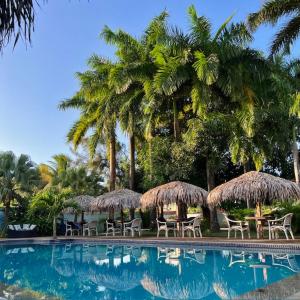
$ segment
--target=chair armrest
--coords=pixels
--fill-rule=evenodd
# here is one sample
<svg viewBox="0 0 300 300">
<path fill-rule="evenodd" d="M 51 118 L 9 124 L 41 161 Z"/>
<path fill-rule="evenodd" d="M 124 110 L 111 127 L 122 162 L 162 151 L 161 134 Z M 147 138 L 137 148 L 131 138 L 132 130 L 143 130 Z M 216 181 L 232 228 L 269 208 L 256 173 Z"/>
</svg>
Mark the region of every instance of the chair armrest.
<svg viewBox="0 0 300 300">
<path fill-rule="evenodd" d="M 228 218 L 226 219 L 230 222 L 228 223 L 239 224 L 241 227 L 242 225 L 242 223 L 247 221 L 235 220 L 233 220 Z"/>
<path fill-rule="evenodd" d="M 188 226 L 193 224 L 194 220 L 190 220 L 192 221 L 183 221 L 182 224 L 184 226 Z"/>
<path fill-rule="evenodd" d="M 123 223 L 124 227 L 127 227 L 131 225 L 132 223 L 132 221 L 128 222 L 125 222 Z"/>
<path fill-rule="evenodd" d="M 167 225 L 167 222 L 162 221 L 158 221 L 157 219 L 157 224 L 162 225 Z"/>
<path fill-rule="evenodd" d="M 283 220 L 285 219 L 281 218 L 280 219 L 270 220 L 268 220 L 268 226 L 271 227 L 269 226 L 283 225 Z"/>
</svg>

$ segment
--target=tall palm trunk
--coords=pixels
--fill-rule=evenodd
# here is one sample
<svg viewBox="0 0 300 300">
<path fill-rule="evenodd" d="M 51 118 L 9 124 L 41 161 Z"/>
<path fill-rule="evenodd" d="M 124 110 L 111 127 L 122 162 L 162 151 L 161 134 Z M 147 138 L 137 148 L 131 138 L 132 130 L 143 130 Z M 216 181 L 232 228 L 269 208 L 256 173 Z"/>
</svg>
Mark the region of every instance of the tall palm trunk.
<svg viewBox="0 0 300 300">
<path fill-rule="evenodd" d="M 53 217 L 53 222 L 52 226 L 53 232 L 53 239 L 56 239 L 57 238 L 57 234 L 56 221 L 56 217 Z"/>
<path fill-rule="evenodd" d="M 129 138 L 130 156 L 130 165 L 129 176 L 129 186 L 131 190 L 134 190 L 135 186 L 135 138 L 134 134 L 130 134 Z"/>
<path fill-rule="evenodd" d="M 4 213 L 4 225 L 7 226 L 8 224 L 9 218 L 10 204 L 10 200 L 6 200 L 5 202 Z"/>
<path fill-rule="evenodd" d="M 209 193 L 215 186 L 215 175 L 211 165 L 209 161 L 209 159 L 207 159 L 206 164 L 207 186 L 208 190 Z M 217 231 L 219 230 L 219 226 L 217 216 L 217 211 L 215 207 L 214 208 L 210 208 L 210 229 L 213 231 Z"/>
<path fill-rule="evenodd" d="M 152 149 L 152 134 L 148 139 L 148 150 L 149 166 L 149 180 L 152 180 L 153 178 L 153 166 Z"/>
<path fill-rule="evenodd" d="M 180 135 L 180 127 L 178 117 L 178 112 L 177 103 L 175 99 L 173 99 L 173 125 L 174 135 L 174 139 L 177 141 L 179 139 Z"/>
<path fill-rule="evenodd" d="M 113 129 L 112 131 L 109 142 L 109 163 L 110 173 L 109 190 L 111 191 L 115 190 L 116 180 L 116 139 L 115 132 Z M 114 218 L 114 209 L 112 208 L 110 209 L 109 210 L 109 219 L 113 220 Z"/>
<path fill-rule="evenodd" d="M 294 163 L 294 170 L 295 180 L 298 185 L 299 183 L 299 168 L 300 170 L 299 163 L 299 153 L 297 141 L 297 128 L 295 125 L 293 128 L 293 136 L 292 151 Z"/>
<path fill-rule="evenodd" d="M 135 188 L 135 137 L 133 133 L 131 133 L 129 139 L 130 155 L 130 159 L 129 182 L 129 186 L 131 190 L 134 190 Z M 135 210 L 136 209 L 132 208 L 130 210 L 130 215 L 131 219 L 134 219 L 135 214 Z"/>
</svg>

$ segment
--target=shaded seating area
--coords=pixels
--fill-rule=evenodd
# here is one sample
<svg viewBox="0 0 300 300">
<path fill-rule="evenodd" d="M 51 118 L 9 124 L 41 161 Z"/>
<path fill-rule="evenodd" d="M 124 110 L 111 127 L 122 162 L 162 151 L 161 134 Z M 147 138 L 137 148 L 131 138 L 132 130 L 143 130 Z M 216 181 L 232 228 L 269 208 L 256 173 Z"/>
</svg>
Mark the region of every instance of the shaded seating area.
<svg viewBox="0 0 300 300">
<path fill-rule="evenodd" d="M 248 207 L 250 206 L 256 206 L 256 212 L 254 217 L 247 217 L 246 220 L 252 220 L 256 222 L 257 238 L 263 238 L 263 231 L 268 229 L 269 235 L 269 239 L 279 238 L 279 233 L 280 231 L 284 233 L 286 239 L 289 239 L 288 234 L 290 234 L 293 240 L 293 233 L 291 227 L 292 214 L 288 214 L 280 219 L 269 220 L 262 215 L 262 204 L 271 204 L 276 201 L 295 201 L 300 199 L 300 189 L 298 185 L 291 181 L 262 172 L 250 171 L 217 187 L 209 193 L 207 200 L 208 205 L 213 208 L 227 201 L 237 203 L 246 202 Z M 236 235 L 236 231 L 240 231 L 242 236 L 244 231 L 249 231 L 249 224 L 240 221 L 230 220 L 227 219 L 227 227 L 222 230 L 228 230 L 228 239 L 230 236 L 230 231 L 234 230 Z M 263 225 L 267 222 L 268 226 Z"/>
<path fill-rule="evenodd" d="M 94 211 L 107 210 L 109 213 L 109 220 L 106 221 L 106 236 L 112 234 L 113 236 L 119 233 L 125 235 L 129 228 L 131 233 L 138 231 L 139 235 L 141 234 L 141 222 L 135 219 L 134 214 L 135 209 L 140 206 L 140 202 L 141 194 L 128 189 L 121 189 L 119 190 L 115 190 L 104 194 L 96 198 L 91 204 L 91 210 Z M 124 210 L 127 209 L 131 212 L 132 220 L 125 223 L 124 216 Z M 120 211 L 121 219 L 119 223 L 114 219 L 114 214 L 115 210 Z M 124 229 L 126 225 L 126 230 Z"/>
<path fill-rule="evenodd" d="M 197 186 L 179 181 L 174 181 L 169 183 L 156 187 L 146 192 L 141 198 L 141 207 L 145 209 L 148 208 L 156 208 L 157 214 L 157 237 L 159 237 L 161 232 L 165 232 L 165 237 L 169 237 L 169 232 L 173 232 L 174 236 L 184 236 L 186 232 L 192 232 L 194 237 L 198 235 L 202 238 L 201 227 L 200 229 L 201 219 L 199 215 L 191 220 L 187 218 L 187 210 L 188 206 L 206 206 L 207 195 L 208 195 L 207 191 Z M 173 219 L 166 220 L 164 217 L 164 210 L 163 212 L 164 205 L 169 205 L 175 203 L 177 207 L 177 215 L 175 220 Z"/>
<path fill-rule="evenodd" d="M 12 224 L 7 226 L 7 237 L 10 238 L 19 238 L 32 237 L 36 237 L 37 235 L 37 226 L 33 224 L 18 224 L 12 225 Z"/>
</svg>

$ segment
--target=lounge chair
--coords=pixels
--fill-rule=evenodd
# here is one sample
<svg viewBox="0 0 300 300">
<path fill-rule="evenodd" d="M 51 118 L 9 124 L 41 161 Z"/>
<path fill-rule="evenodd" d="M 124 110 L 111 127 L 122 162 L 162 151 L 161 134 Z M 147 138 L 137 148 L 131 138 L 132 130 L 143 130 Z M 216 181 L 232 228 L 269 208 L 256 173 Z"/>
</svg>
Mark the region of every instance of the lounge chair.
<svg viewBox="0 0 300 300">
<path fill-rule="evenodd" d="M 33 224 L 22 224 L 24 225 L 18 224 L 14 225 L 10 224 L 7 228 L 7 236 L 10 238 L 18 238 L 33 237 L 37 236 L 37 226 Z"/>
<path fill-rule="evenodd" d="M 157 223 L 157 237 L 159 237 L 161 231 L 165 231 L 165 237 L 169 237 L 168 236 L 169 231 L 173 231 L 174 236 L 177 236 L 178 232 L 177 226 L 176 222 L 168 222 L 164 220 L 162 220 L 156 219 Z"/>
<path fill-rule="evenodd" d="M 226 227 L 221 227 L 220 230 L 224 231 L 228 231 L 228 238 L 229 240 L 231 231 L 234 231 L 235 235 L 235 239 L 237 236 L 237 232 L 239 231 L 241 234 L 242 239 L 244 239 L 244 232 L 248 232 L 248 236 L 250 239 L 250 230 L 249 223 L 246 221 L 238 221 L 230 219 L 225 213 L 224 216 L 226 223 Z"/>
<path fill-rule="evenodd" d="M 294 236 L 292 230 L 291 225 L 293 214 L 294 213 L 291 213 L 287 214 L 281 218 L 273 220 L 268 220 L 269 233 L 269 237 L 270 241 L 272 238 L 278 238 L 278 233 L 279 231 L 283 231 L 287 240 L 289 239 L 288 233 L 290 233 L 292 239 L 294 240 Z"/>
<path fill-rule="evenodd" d="M 182 222 L 182 237 L 186 236 L 185 235 L 185 232 L 188 231 L 193 233 L 194 239 L 197 235 L 197 232 L 202 239 L 201 227 L 200 229 L 201 218 L 199 217 L 197 217 L 192 220 L 188 221 L 186 221 Z"/>
<path fill-rule="evenodd" d="M 141 235 L 141 228 L 142 220 L 138 218 L 136 218 L 129 222 L 125 222 L 123 232 L 124 236 L 126 236 L 126 233 L 129 232 L 130 232 L 132 237 L 134 237 L 136 231 L 140 237 Z"/>
</svg>

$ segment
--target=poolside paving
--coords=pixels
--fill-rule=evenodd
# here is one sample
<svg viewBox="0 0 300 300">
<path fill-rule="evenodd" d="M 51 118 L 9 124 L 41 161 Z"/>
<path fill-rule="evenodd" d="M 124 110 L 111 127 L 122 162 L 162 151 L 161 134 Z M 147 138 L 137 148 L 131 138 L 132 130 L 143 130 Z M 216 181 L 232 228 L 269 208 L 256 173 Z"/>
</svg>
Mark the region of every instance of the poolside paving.
<svg viewBox="0 0 300 300">
<path fill-rule="evenodd" d="M 300 300 L 300 274 L 296 274 L 292 276 L 279 281 L 269 285 L 263 288 L 258 289 L 238 296 L 235 300 L 292 300 Z"/>
<path fill-rule="evenodd" d="M 87 237 L 79 236 L 61 236 L 56 239 L 49 237 L 21 238 L 4 238 L 0 239 L 0 243 L 6 244 L 25 243 L 29 244 L 32 243 L 51 243 L 70 242 L 100 243 L 113 243 L 132 244 L 132 243 L 146 246 L 165 245 L 185 247 L 196 247 L 219 248 L 224 248 L 228 249 L 237 248 L 247 251 L 263 249 L 265 251 L 269 250 L 276 251 L 293 251 L 300 252 L 300 239 L 290 240 L 281 239 L 283 240 L 253 239 L 230 239 L 218 237 L 191 238 L 189 237 L 181 238 L 183 237 L 168 237 L 170 238 L 162 237 L 132 237 L 114 236 L 116 237 L 96 236 Z"/>
</svg>

